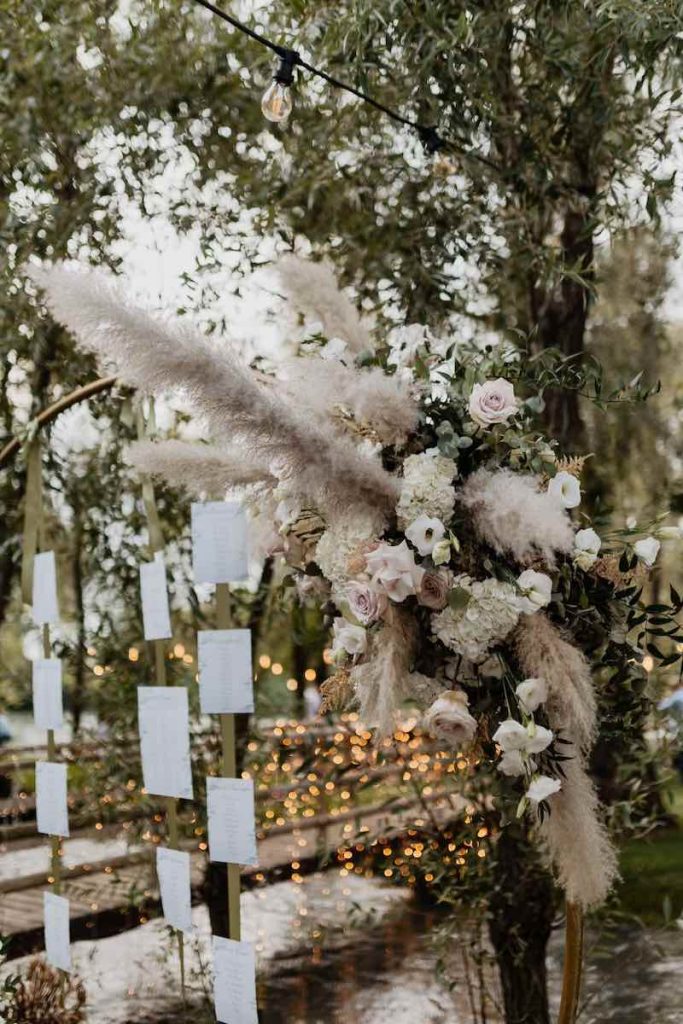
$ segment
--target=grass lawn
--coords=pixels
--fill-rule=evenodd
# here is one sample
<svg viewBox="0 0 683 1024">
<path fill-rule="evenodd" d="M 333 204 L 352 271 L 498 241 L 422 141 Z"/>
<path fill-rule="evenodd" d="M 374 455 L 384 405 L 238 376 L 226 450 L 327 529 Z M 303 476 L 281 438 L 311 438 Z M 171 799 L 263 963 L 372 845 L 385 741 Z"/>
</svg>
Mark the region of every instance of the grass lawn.
<svg viewBox="0 0 683 1024">
<path fill-rule="evenodd" d="M 619 889 L 621 907 L 625 912 L 637 915 L 646 925 L 661 926 L 683 916 L 683 787 L 679 786 L 671 792 L 667 805 L 678 819 L 680 827 L 657 831 L 646 839 L 631 841 L 622 848 L 620 862 L 623 881 Z"/>
</svg>

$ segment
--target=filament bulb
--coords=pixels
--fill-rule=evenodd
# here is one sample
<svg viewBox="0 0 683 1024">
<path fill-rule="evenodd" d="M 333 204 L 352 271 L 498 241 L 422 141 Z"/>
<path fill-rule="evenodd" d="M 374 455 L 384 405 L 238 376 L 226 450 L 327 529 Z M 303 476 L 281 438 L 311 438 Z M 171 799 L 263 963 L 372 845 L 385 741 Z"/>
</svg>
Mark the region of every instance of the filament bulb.
<svg viewBox="0 0 683 1024">
<path fill-rule="evenodd" d="M 289 86 L 275 79 L 264 94 L 261 105 L 263 114 L 269 121 L 278 123 L 287 120 L 293 108 L 292 92 Z"/>
</svg>

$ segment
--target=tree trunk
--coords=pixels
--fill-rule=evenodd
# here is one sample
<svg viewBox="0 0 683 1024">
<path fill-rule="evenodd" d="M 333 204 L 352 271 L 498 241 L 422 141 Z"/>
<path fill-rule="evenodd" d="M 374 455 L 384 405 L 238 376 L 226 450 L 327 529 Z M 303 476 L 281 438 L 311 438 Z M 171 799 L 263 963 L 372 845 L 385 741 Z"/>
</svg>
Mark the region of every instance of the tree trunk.
<svg viewBox="0 0 683 1024">
<path fill-rule="evenodd" d="M 589 284 L 593 277 L 594 246 L 591 220 L 587 210 L 589 200 L 585 200 L 586 209 L 571 209 L 566 212 L 560 241 L 563 266 L 572 271 L 572 275 L 564 274 L 555 288 L 549 291 L 531 287 L 531 319 L 537 330 L 536 337 L 536 349 L 557 348 L 565 357 L 579 360 L 584 350 L 584 342 L 589 302 Z M 578 392 L 549 388 L 545 395 L 545 426 L 550 437 L 558 441 L 563 452 L 570 453 L 581 449 L 585 439 Z"/>
<path fill-rule="evenodd" d="M 489 903 L 489 931 L 499 970 L 503 996 L 506 1024 L 550 1024 L 547 988 L 546 953 L 556 909 L 556 893 L 550 876 L 540 865 L 537 854 L 516 826 L 508 826 L 502 831 L 497 848 L 497 883 Z"/>
</svg>

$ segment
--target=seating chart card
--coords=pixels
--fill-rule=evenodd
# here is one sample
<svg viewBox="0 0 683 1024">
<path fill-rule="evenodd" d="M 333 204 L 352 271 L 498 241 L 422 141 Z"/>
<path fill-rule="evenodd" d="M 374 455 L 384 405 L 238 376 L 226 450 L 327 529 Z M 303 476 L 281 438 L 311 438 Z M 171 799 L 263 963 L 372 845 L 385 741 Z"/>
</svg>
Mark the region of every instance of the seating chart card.
<svg viewBox="0 0 683 1024">
<path fill-rule="evenodd" d="M 248 546 L 246 513 L 238 503 L 224 502 L 205 502 L 192 504 L 192 534 L 194 574 L 196 583 L 223 583 L 242 582 L 248 578 Z"/>
<path fill-rule="evenodd" d="M 254 951 L 251 943 L 213 936 L 214 976 L 214 992 L 216 1015 L 219 1024 L 258 1024 Z"/>
<path fill-rule="evenodd" d="M 32 592 L 32 615 L 35 625 L 58 624 L 59 618 L 57 592 L 55 556 L 53 551 L 39 553 L 34 556 Z"/>
<path fill-rule="evenodd" d="M 62 663 L 58 658 L 33 660 L 32 667 L 33 707 L 35 724 L 40 729 L 51 730 L 60 729 L 63 723 Z"/>
<path fill-rule="evenodd" d="M 70 919 L 69 900 L 50 892 L 44 892 L 44 922 L 46 959 L 51 966 L 69 972 L 71 968 L 70 939 Z"/>
<path fill-rule="evenodd" d="M 36 766 L 36 799 L 37 831 L 42 834 L 65 837 L 69 836 L 67 792 L 67 769 L 65 764 L 45 761 L 37 761 Z"/>
<path fill-rule="evenodd" d="M 254 788 L 252 780 L 212 777 L 207 777 L 207 799 L 209 854 L 211 861 L 248 865 L 258 865 L 255 830 Z"/>
<path fill-rule="evenodd" d="M 193 795 L 190 752 L 188 697 L 186 687 L 138 687 L 138 713 L 144 787 L 152 795 L 191 799 Z"/>
<path fill-rule="evenodd" d="M 162 555 L 156 555 L 154 561 L 140 564 L 140 579 L 144 632 L 145 640 L 166 639 L 172 636 L 165 566 Z"/>
<path fill-rule="evenodd" d="M 168 924 L 180 931 L 189 933 L 193 931 L 191 909 L 191 858 L 188 852 L 158 847 L 156 860 L 163 914 Z"/>
<path fill-rule="evenodd" d="M 248 628 L 228 630 L 201 630 L 198 634 L 198 657 L 200 704 L 202 712 L 206 714 L 239 713 L 250 713 L 254 712 L 251 632 Z"/>
</svg>

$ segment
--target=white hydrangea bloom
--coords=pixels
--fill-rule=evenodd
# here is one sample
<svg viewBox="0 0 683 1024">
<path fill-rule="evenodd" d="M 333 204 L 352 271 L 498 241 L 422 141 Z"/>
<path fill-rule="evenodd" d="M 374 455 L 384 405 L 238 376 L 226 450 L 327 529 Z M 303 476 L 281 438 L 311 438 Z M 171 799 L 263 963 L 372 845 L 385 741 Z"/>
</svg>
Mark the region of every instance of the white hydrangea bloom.
<svg viewBox="0 0 683 1024">
<path fill-rule="evenodd" d="M 370 511 L 357 511 L 352 513 L 348 512 L 333 521 L 319 539 L 316 550 L 315 559 L 323 574 L 330 581 L 337 584 L 344 583 L 352 576 L 357 574 L 349 570 L 349 560 L 362 551 L 363 547 L 378 541 L 383 525 L 381 517 L 377 514 Z"/>
<path fill-rule="evenodd" d="M 491 578 L 481 581 L 472 581 L 468 576 L 458 576 L 454 582 L 454 587 L 466 590 L 469 594 L 469 601 L 465 607 L 457 608 L 448 607 L 432 617 L 432 631 L 441 642 L 456 653 L 475 663 L 482 661 L 493 646 L 507 637 L 518 621 L 519 613 L 515 589 L 510 585 Z"/>
<path fill-rule="evenodd" d="M 421 516 L 435 517 L 447 524 L 452 517 L 455 504 L 455 490 L 451 484 L 457 473 L 457 465 L 455 461 L 439 454 L 437 449 L 431 449 L 426 452 L 408 456 L 403 462 L 403 477 L 401 493 L 397 507 L 397 511 L 399 526 L 404 529 Z"/>
</svg>

